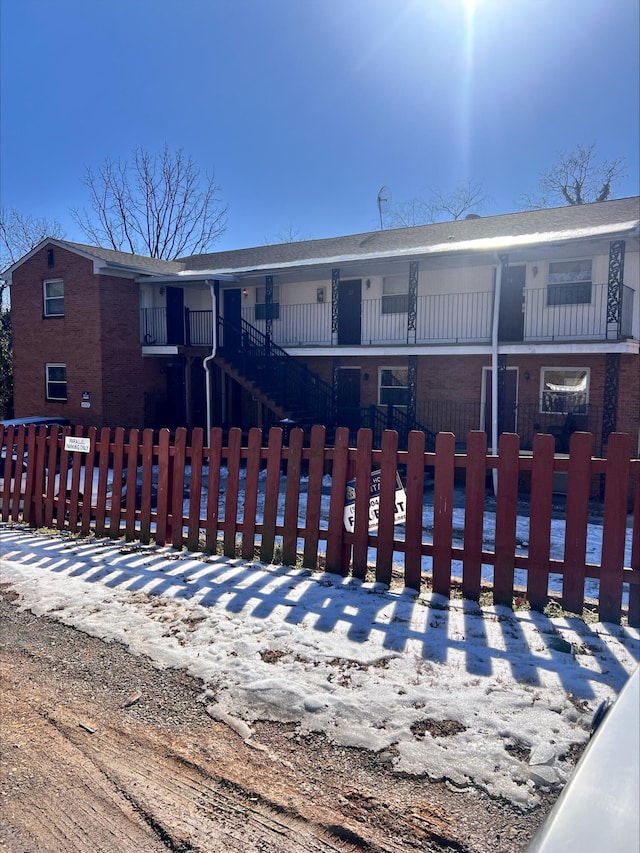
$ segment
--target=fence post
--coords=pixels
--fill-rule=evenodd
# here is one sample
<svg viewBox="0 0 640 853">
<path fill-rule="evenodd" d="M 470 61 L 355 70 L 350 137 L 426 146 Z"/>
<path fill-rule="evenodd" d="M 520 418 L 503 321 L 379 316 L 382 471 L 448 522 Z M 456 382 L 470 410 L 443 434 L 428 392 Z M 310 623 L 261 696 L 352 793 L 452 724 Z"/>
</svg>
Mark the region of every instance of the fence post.
<svg viewBox="0 0 640 853">
<path fill-rule="evenodd" d="M 436 442 L 434 497 L 433 563 L 433 592 L 449 597 L 450 592 L 451 574 L 451 556 L 453 493 L 455 462 L 455 434 L 442 432 L 437 435 Z"/>
<path fill-rule="evenodd" d="M 467 434 L 467 459 L 465 483 L 464 546 L 462 589 L 464 598 L 475 601 L 480 600 L 484 517 L 484 507 L 487 464 L 487 436 L 485 432 L 472 431 Z"/>
<path fill-rule="evenodd" d="M 563 588 L 562 605 L 565 610 L 574 613 L 582 614 L 584 606 L 585 567 L 591 471 L 592 434 L 583 432 L 575 432 L 570 439 L 570 452 L 567 491 Z"/>
<path fill-rule="evenodd" d="M 255 556 L 255 538 L 260 466 L 262 437 L 262 431 L 256 427 L 249 430 L 246 464 L 245 491 L 242 528 L 242 558 L 246 560 L 253 560 Z"/>
<path fill-rule="evenodd" d="M 354 577 L 362 580 L 366 578 L 368 562 L 369 510 L 370 501 L 372 462 L 372 432 L 369 428 L 358 430 L 355 466 L 355 507 L 353 557 L 352 571 Z"/>
<path fill-rule="evenodd" d="M 495 523 L 494 603 L 512 607 L 515 563 L 517 505 L 519 469 L 519 436 L 512 433 L 503 433 L 499 440 L 498 479 L 498 488 Z"/>
<path fill-rule="evenodd" d="M 316 568 L 318 561 L 318 547 L 321 517 L 322 483 L 324 472 L 325 442 L 326 428 L 321 425 L 314 425 L 311 430 L 307 500 L 305 524 L 303 562 L 303 566 L 307 568 Z"/>
<path fill-rule="evenodd" d="M 533 441 L 533 453 L 531 478 L 529 551 L 527 577 L 527 596 L 533 610 L 542 611 L 547 602 L 551 535 L 551 522 L 555 443 L 554 435 L 535 434 Z"/>
<path fill-rule="evenodd" d="M 376 580 L 387 585 L 391 585 L 392 575 L 394 537 L 395 501 L 397 466 L 398 432 L 391 430 L 386 430 L 382 438 L 380 498 L 377 540 L 376 571 Z"/>
<path fill-rule="evenodd" d="M 603 517 L 602 552 L 599 598 L 599 613 L 601 621 L 606 622 L 620 623 L 624 566 L 624 558 L 631 450 L 631 435 L 622 433 L 615 433 L 610 435 L 607 445 L 607 456 L 604 511 Z"/>
<path fill-rule="evenodd" d="M 408 445 L 405 488 L 407 500 L 406 514 L 405 553 L 404 584 L 408 587 L 419 591 L 421 587 L 422 549 L 422 524 L 424 497 L 424 477 L 425 461 L 424 457 L 426 438 L 425 433 L 421 431 L 410 431 L 408 438 Z"/>
<path fill-rule="evenodd" d="M 344 565 L 342 561 L 342 547 L 344 539 L 344 514 L 346 487 L 348 467 L 349 429 L 345 427 L 337 427 L 334 444 L 331 480 L 331 491 L 327 537 L 326 562 L 326 571 L 346 575 L 348 574 L 348 564 Z"/>
<path fill-rule="evenodd" d="M 262 562 L 268 563 L 273 561 L 274 553 L 278 497 L 283 438 L 282 429 L 273 426 L 269 431 L 267 455 L 267 474 L 265 488 L 265 500 L 260 558 Z"/>
<path fill-rule="evenodd" d="M 282 560 L 284 565 L 294 566 L 296 562 L 297 550 L 297 538 L 299 503 L 302 449 L 303 443 L 303 430 L 299 428 L 294 428 L 289 432 L 287 475 L 286 480 Z"/>
</svg>

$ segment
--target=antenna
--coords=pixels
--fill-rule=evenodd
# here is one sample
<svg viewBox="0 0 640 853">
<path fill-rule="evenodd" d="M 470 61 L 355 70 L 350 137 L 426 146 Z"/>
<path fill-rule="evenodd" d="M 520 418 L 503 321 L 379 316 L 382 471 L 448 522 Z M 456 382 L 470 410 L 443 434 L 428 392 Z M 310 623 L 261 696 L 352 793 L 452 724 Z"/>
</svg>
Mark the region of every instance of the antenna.
<svg viewBox="0 0 640 853">
<path fill-rule="evenodd" d="M 380 219 L 380 229 L 383 230 L 383 213 L 387 213 L 392 200 L 392 193 L 390 187 L 383 185 L 380 189 L 377 196 L 377 203 Z"/>
</svg>

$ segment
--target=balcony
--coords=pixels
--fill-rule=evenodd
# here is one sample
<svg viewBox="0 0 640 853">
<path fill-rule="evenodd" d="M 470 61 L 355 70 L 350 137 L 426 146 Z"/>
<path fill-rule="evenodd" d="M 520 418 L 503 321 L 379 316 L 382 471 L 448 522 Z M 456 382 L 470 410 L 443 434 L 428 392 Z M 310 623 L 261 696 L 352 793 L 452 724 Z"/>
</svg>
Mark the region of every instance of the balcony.
<svg viewBox="0 0 640 853">
<path fill-rule="evenodd" d="M 363 346 L 490 344 L 493 313 L 493 291 L 418 295 L 414 330 L 409 328 L 407 311 L 389 312 L 390 305 L 381 299 L 362 299 L 360 316 L 351 318 L 355 339 Z M 562 286 L 525 289 L 523 307 L 518 306 L 516 321 L 517 334 L 509 338 L 510 342 L 555 342 L 623 340 L 632 336 L 634 292 L 629 286 L 622 286 L 618 319 L 607 323 L 608 284 L 581 283 L 578 288 Z M 332 329 L 332 304 L 326 303 L 291 304 L 280 303 L 276 318 L 271 321 L 272 342 L 282 347 L 328 347 L 336 344 Z M 213 340 L 213 317 L 211 311 L 184 309 L 184 317 L 167 319 L 166 307 L 141 309 L 140 322 L 141 343 L 146 346 L 178 345 L 211 347 Z M 243 308 L 241 319 L 265 333 L 264 309 Z"/>
</svg>

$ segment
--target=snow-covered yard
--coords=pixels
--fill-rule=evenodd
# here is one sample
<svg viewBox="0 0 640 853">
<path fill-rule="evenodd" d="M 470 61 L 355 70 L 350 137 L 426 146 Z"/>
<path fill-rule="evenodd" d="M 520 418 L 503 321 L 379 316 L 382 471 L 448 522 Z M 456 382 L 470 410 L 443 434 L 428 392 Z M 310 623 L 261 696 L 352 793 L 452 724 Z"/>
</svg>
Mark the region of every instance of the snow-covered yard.
<svg viewBox="0 0 640 853">
<path fill-rule="evenodd" d="M 592 714 L 602 699 L 616 696 L 640 657 L 640 632 L 628 628 L 546 616 L 529 611 L 518 612 L 404 590 L 393 590 L 331 575 L 178 551 L 170 548 L 39 533 L 5 525 L 0 531 L 1 580 L 19 593 L 19 605 L 39 614 L 48 614 L 93 636 L 125 643 L 133 653 L 147 655 L 160 667 L 182 667 L 203 681 L 209 714 L 231 724 L 244 738 L 251 739 L 251 722 L 262 718 L 296 722 L 302 731 L 325 731 L 335 742 L 377 750 L 395 771 L 444 778 L 457 787 L 476 786 L 526 808 L 536 803 L 540 787 L 561 785 L 572 771 L 575 750 L 586 741 Z"/>
</svg>

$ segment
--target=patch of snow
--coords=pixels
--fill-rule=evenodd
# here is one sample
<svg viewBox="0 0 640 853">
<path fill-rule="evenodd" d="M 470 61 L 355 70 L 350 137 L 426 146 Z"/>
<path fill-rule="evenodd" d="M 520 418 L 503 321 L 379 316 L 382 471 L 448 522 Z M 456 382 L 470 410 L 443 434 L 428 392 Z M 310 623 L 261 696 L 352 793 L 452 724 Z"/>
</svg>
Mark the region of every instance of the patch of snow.
<svg viewBox="0 0 640 853">
<path fill-rule="evenodd" d="M 529 611 L 519 612 L 405 590 L 397 591 L 328 574 L 176 551 L 169 547 L 125 545 L 121 542 L 50 536 L 7 527 L 0 531 L 1 575 L 20 596 L 19 605 L 39 615 L 50 615 L 95 637 L 123 642 L 135 654 L 148 655 L 158 667 L 180 667 L 202 680 L 209 713 L 248 739 L 253 721 L 265 718 L 296 723 L 302 732 L 323 731 L 336 743 L 376 750 L 395 771 L 443 779 L 457 787 L 476 786 L 527 809 L 539 801 L 538 789 L 563 785 L 574 766 L 566 758 L 572 745 L 586 742 L 591 718 L 600 701 L 618 693 L 640 658 L 640 633 L 633 629 L 572 619 L 554 619 Z"/>
</svg>

